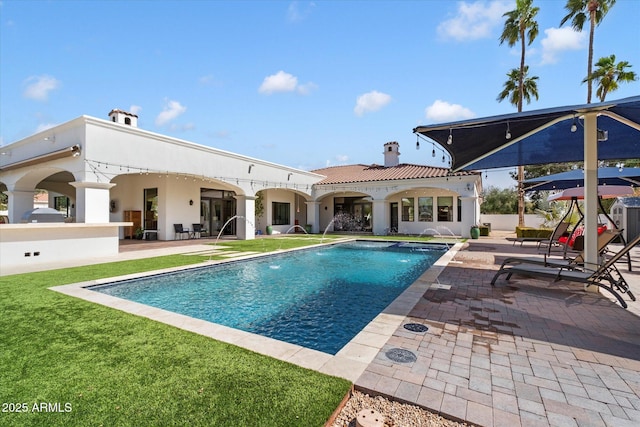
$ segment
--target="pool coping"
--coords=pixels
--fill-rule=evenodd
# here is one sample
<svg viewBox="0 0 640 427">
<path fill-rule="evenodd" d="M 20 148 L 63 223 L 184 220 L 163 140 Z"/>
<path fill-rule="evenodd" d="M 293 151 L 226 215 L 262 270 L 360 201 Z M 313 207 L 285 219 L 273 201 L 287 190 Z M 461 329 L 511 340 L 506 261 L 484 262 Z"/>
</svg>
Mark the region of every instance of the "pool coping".
<svg viewBox="0 0 640 427">
<path fill-rule="evenodd" d="M 335 355 L 326 353 L 218 324 L 93 291 L 87 288 L 110 283 L 174 272 L 202 268 L 217 264 L 249 259 L 264 255 L 250 255 L 223 261 L 209 261 L 201 264 L 182 266 L 57 286 L 48 289 L 70 296 L 170 325 L 180 329 L 208 337 L 322 373 L 346 379 L 354 383 L 366 369 L 429 288 L 440 287 L 437 281 L 438 276 L 455 256 L 464 243 L 459 242 L 450 247 L 438 260 L 370 322 Z M 310 246 L 291 250 L 309 249 Z M 282 253 L 292 250 L 277 252 Z"/>
</svg>

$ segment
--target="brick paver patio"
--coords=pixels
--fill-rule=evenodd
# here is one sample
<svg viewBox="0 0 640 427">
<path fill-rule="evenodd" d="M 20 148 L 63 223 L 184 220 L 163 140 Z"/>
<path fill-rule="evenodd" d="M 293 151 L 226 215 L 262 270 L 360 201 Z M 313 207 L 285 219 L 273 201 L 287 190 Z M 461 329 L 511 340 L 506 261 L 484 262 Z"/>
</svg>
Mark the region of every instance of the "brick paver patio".
<svg viewBox="0 0 640 427">
<path fill-rule="evenodd" d="M 415 306 L 404 323 L 418 323 L 428 327 L 427 332 L 412 332 L 401 325 L 356 382 L 356 388 L 371 393 L 384 395 L 419 405 L 448 417 L 484 426 L 639 426 L 640 421 L 640 302 L 633 302 L 624 295 L 630 309 L 625 310 L 602 294 L 585 292 L 580 284 L 561 282 L 554 283 L 515 276 L 509 283 L 501 278 L 493 288 L 489 283 L 504 257 L 523 252 L 535 253 L 534 246 L 520 248 L 501 238 L 484 238 L 469 242 L 437 278 L 443 289 L 430 288 Z M 633 254 L 634 271 L 629 273 L 622 262 L 620 267 L 636 294 L 640 294 L 640 248 L 636 247 Z M 394 362 L 389 357 L 391 348 L 409 350 L 417 356 L 415 361 Z"/>
</svg>

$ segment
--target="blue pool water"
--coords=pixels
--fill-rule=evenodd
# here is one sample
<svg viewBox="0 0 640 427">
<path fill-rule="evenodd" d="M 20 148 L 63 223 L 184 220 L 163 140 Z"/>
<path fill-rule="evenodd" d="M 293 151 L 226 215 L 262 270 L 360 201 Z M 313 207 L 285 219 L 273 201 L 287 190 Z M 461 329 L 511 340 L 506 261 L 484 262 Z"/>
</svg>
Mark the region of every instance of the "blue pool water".
<svg viewBox="0 0 640 427">
<path fill-rule="evenodd" d="M 288 252 L 283 254 L 230 263 L 92 287 L 92 290 L 284 341 L 334 355 L 446 251 L 445 246 L 408 243 L 376 242 L 359 241 L 319 248 Z"/>
</svg>

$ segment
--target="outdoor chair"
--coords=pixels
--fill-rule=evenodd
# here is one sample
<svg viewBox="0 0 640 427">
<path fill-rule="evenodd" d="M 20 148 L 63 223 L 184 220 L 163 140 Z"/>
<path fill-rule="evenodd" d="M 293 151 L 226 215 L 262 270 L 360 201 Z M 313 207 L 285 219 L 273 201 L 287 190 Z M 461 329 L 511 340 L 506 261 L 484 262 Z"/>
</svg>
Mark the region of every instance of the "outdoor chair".
<svg viewBox="0 0 640 427">
<path fill-rule="evenodd" d="M 539 242 L 539 249 L 544 251 L 547 255 L 550 255 L 552 248 L 561 246 L 560 239 L 567 231 L 570 224 L 564 221 L 560 221 L 556 226 L 554 230 L 548 240 Z"/>
<path fill-rule="evenodd" d="M 628 284 L 620 272 L 614 265 L 631 250 L 634 246 L 640 242 L 640 234 L 631 242 L 625 246 L 613 256 L 595 270 L 582 269 L 576 268 L 571 269 L 565 266 L 552 266 L 525 264 L 526 263 L 506 265 L 498 271 L 492 280 L 490 285 L 494 286 L 498 277 L 503 274 L 507 274 L 507 281 L 515 274 L 533 277 L 552 278 L 554 282 L 562 280 L 583 283 L 585 287 L 594 286 L 607 290 L 615 297 L 623 308 L 627 308 L 627 304 L 622 298 L 621 294 L 628 294 L 631 300 L 635 302 L 636 298 L 630 290 Z"/>
<path fill-rule="evenodd" d="M 182 224 L 174 224 L 174 232 L 175 230 L 174 240 L 181 239 L 182 239 L 182 236 L 186 235 L 187 239 L 189 238 L 190 234 L 189 230 L 184 228 Z"/>
<path fill-rule="evenodd" d="M 501 274 L 501 271 L 507 267 L 514 264 L 530 264 L 557 267 L 576 268 L 584 264 L 584 251 L 580 251 L 574 258 L 549 258 L 546 253 L 544 256 L 522 257 L 507 257 L 502 263 L 497 275 Z M 607 246 L 614 240 L 621 235 L 622 230 L 608 230 L 598 235 L 598 255 L 602 257 L 607 250 Z"/>
<path fill-rule="evenodd" d="M 203 230 L 201 224 L 192 224 L 191 238 L 201 238 L 201 234 Z"/>
</svg>

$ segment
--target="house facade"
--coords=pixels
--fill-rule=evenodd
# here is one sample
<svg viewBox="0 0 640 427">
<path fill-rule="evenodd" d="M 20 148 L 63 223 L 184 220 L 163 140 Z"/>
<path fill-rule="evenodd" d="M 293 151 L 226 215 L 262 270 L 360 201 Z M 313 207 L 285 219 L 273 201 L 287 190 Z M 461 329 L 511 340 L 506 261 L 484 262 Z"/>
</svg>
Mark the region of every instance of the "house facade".
<svg viewBox="0 0 640 427">
<path fill-rule="evenodd" d="M 481 191 L 481 175 L 473 173 L 450 174 L 447 169 L 399 163 L 399 143 L 391 142 L 384 145 L 385 165 L 357 165 L 329 168 L 309 172 L 209 147 L 137 128 L 137 115 L 112 109 L 107 120 L 83 116 L 3 147 L 0 159 L 0 190 L 8 196 L 8 215 L 10 224 L 1 224 L 0 249 L 3 261 L 15 263 L 52 261 L 58 256 L 53 249 L 65 234 L 74 235 L 74 246 L 81 249 L 77 256 L 92 254 L 96 241 L 92 233 L 101 234 L 103 248 L 96 254 L 117 253 L 119 240 L 142 233 L 147 239 L 172 240 L 178 237 L 175 226 L 179 225 L 192 231 L 195 225 L 211 235 L 229 234 L 241 239 L 251 239 L 270 230 L 282 233 L 307 227 L 313 232 L 334 231 L 357 231 L 381 234 L 392 232 L 419 234 L 423 232 L 468 236 L 470 227 L 479 220 L 479 195 Z M 23 223 L 24 214 L 34 208 L 33 196 L 36 189 L 49 192 L 49 206 L 64 211 L 67 218 L 64 224 Z"/>
</svg>

